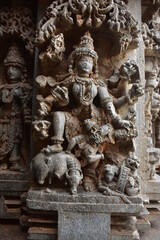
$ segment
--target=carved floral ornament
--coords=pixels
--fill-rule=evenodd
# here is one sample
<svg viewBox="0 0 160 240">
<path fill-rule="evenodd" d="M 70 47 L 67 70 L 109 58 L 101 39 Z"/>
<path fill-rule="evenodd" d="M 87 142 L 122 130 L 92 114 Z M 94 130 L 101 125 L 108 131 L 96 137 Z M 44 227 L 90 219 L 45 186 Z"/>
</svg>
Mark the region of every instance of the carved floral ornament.
<svg viewBox="0 0 160 240">
<path fill-rule="evenodd" d="M 31 12 L 28 8 L 14 8 L 10 9 L 6 8 L 2 8 L 4 9 L 0 10 L 0 37 L 2 38 L 7 36 L 8 37 L 16 36 L 17 37 L 21 39 L 25 43 L 25 47 L 27 51 L 31 54 L 33 54 L 34 50 L 35 30 L 35 26 L 34 26 L 32 17 Z"/>
<path fill-rule="evenodd" d="M 62 0 L 57 0 L 52 3 L 47 9 L 45 15 L 39 24 L 39 28 L 37 34 L 36 43 L 39 48 L 44 45 L 58 33 L 57 25 L 65 31 L 69 30 L 75 23 L 78 27 L 95 28 L 99 28 L 106 21 L 106 29 L 109 29 L 112 33 L 117 35 L 118 39 L 119 51 L 118 53 L 126 51 L 130 43 L 134 43 L 134 47 L 137 47 L 138 27 L 137 28 L 138 23 L 137 22 L 129 11 L 126 4 L 122 1 L 116 0 L 107 0 L 103 1 L 97 0 L 68 0 L 70 1 Z"/>
</svg>

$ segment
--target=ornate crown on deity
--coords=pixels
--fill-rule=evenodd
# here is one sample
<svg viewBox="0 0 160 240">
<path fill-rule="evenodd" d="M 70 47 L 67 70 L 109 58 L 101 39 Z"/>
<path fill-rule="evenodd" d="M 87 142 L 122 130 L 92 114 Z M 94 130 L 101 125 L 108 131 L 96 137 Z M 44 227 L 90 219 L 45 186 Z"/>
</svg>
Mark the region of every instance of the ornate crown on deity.
<svg viewBox="0 0 160 240">
<path fill-rule="evenodd" d="M 78 45 L 75 49 L 75 55 L 78 56 L 86 55 L 96 59 L 98 59 L 98 55 L 97 54 L 94 50 L 93 40 L 89 32 L 86 32 L 84 36 L 81 37 L 81 41 L 79 45 L 79 47 Z"/>
<path fill-rule="evenodd" d="M 94 70 L 95 76 L 98 76 L 98 67 L 97 63 L 98 59 L 98 56 L 95 50 L 94 49 L 93 40 L 89 32 L 86 32 L 81 38 L 80 44 L 79 45 L 75 47 L 75 49 L 71 54 L 69 58 L 69 72 L 72 72 L 75 64 L 75 61 L 76 57 L 87 56 L 89 56 L 93 58 Z"/>
<path fill-rule="evenodd" d="M 12 66 L 19 67 L 20 69 L 24 71 L 25 69 L 25 63 L 24 59 L 21 54 L 20 51 L 20 49 L 14 44 L 9 48 L 8 53 L 6 59 L 4 61 L 4 65 L 7 66 Z"/>
</svg>

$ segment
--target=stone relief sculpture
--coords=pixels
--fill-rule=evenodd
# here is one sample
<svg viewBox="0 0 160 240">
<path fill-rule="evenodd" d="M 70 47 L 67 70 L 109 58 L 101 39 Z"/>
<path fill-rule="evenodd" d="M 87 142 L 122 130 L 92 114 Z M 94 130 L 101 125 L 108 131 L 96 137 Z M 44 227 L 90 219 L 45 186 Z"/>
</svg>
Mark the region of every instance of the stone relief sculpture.
<svg viewBox="0 0 160 240">
<path fill-rule="evenodd" d="M 120 108 L 126 104 L 131 106 L 135 104 L 138 100 L 138 96 L 139 97 L 143 95 L 143 89 L 141 84 L 139 71 L 137 66 L 134 60 L 128 60 L 124 63 L 123 63 L 119 70 L 116 69 L 116 70 L 112 77 L 109 79 L 109 83 L 110 91 L 114 97 L 114 104 L 117 109 Z M 129 90 L 129 86 L 132 85 L 132 86 Z"/>
<path fill-rule="evenodd" d="M 76 194 L 77 192 L 77 188 L 81 181 L 83 177 L 82 171 L 81 170 L 81 166 L 79 162 L 75 157 L 73 154 L 66 154 L 65 152 L 57 153 L 51 155 L 49 150 L 49 152 L 48 153 L 48 149 L 43 149 L 42 152 L 37 155 L 32 161 L 31 165 L 32 171 L 38 183 L 42 185 L 44 184 L 46 178 L 50 179 L 49 180 L 49 184 L 52 184 L 53 178 L 54 177 L 56 176 L 59 180 L 66 180 L 66 184 L 68 184 L 69 185 L 71 194 Z M 46 190 L 49 191 L 49 189 Z"/>
<path fill-rule="evenodd" d="M 31 10 L 27 8 L 20 8 L 16 7 L 18 8 L 2 8 L 0 11 L 0 19 L 1 23 L 0 30 L 0 34 L 1 38 L 5 38 L 8 37 L 10 38 L 14 36 L 15 38 L 15 36 L 20 39 L 21 39 L 21 41 L 25 43 L 25 47 L 28 52 L 32 55 L 34 52 L 35 29 L 35 27 L 33 23 L 33 19 L 32 17 Z M 7 20 L 10 19 L 10 21 Z"/>
<path fill-rule="evenodd" d="M 4 170 L 8 169 L 12 171 L 25 172 L 26 168 L 24 162 L 24 157 L 22 153 L 22 143 L 24 138 L 23 133 L 24 125 L 29 125 L 31 122 L 31 99 L 32 87 L 29 82 L 29 77 L 27 71 L 27 67 L 26 62 L 24 58 L 24 48 L 29 57 L 34 54 L 34 47 L 35 27 L 33 23 L 32 15 L 30 9 L 26 8 L 20 8 L 2 8 L 0 11 L 0 20 L 1 24 L 0 29 L 0 38 L 2 41 L 9 40 L 11 44 L 8 49 L 6 58 L 4 60 L 4 71 L 5 73 L 0 85 L 0 99 L 1 103 L 0 112 L 0 143 L 1 146 L 0 151 L 0 170 Z"/>
<path fill-rule="evenodd" d="M 138 44 L 138 24 L 128 9 L 128 8 L 124 1 L 115 0 L 105 1 L 104 2 L 98 1 L 88 1 L 68 0 L 70 1 L 63 0 L 62 2 L 54 1 L 47 9 L 44 16 L 41 20 L 39 24 L 39 29 L 37 30 L 37 34 L 36 43 L 42 53 L 39 56 L 42 62 L 46 63 L 46 59 L 54 63 L 60 60 L 58 53 L 61 55 L 65 49 L 61 46 L 64 46 L 64 41 L 62 31 L 60 34 L 57 30 L 62 28 L 66 31 L 71 30 L 74 25 L 78 27 L 99 28 L 105 23 L 106 25 L 106 29 L 109 29 L 111 35 L 116 36 L 114 46 L 112 52 L 115 55 L 125 51 L 129 48 L 137 48 Z M 56 38 L 60 39 L 59 43 L 62 43 L 58 47 L 58 52 L 57 51 L 57 47 L 52 47 L 54 53 L 52 53 L 52 58 L 49 53 L 52 43 L 56 43 Z M 44 54 L 44 47 L 46 52 Z"/>
<path fill-rule="evenodd" d="M 146 132 L 148 139 L 148 149 L 149 155 L 150 171 L 149 176 L 150 174 L 150 180 L 157 180 L 155 168 L 155 164 L 159 162 L 160 156 L 160 154 L 159 149 L 156 148 L 155 139 L 155 132 L 157 132 L 154 128 L 155 122 L 159 115 L 160 104 L 159 85 L 160 84 L 159 77 L 159 53 L 160 47 L 159 26 L 158 17 L 159 13 L 159 9 L 158 9 L 153 16 L 151 20 L 147 23 L 143 24 L 142 28 L 143 38 L 145 45 L 145 75 L 146 79 L 145 94 L 145 106 L 146 126 L 147 132 Z"/>
<path fill-rule="evenodd" d="M 98 187 L 99 191 L 106 195 L 113 196 L 118 196 L 122 198 L 125 203 L 131 204 L 132 198 L 126 197 L 129 196 L 135 196 L 139 194 L 140 192 L 140 179 L 137 173 L 137 169 L 139 168 L 139 158 L 135 157 L 133 153 L 130 153 L 124 160 L 123 164 L 119 167 L 116 165 L 106 164 L 104 167 L 102 176 L 99 176 L 98 185 Z"/>
<path fill-rule="evenodd" d="M 38 114 L 33 124 L 34 128 L 37 133 L 39 138 L 43 140 L 49 136 L 49 128 L 52 124 L 53 132 L 51 138 L 52 144 L 43 149 L 40 154 L 43 155 L 43 159 L 50 159 L 52 165 L 56 164 L 55 168 L 62 167 L 64 160 L 66 165 L 67 161 L 63 159 L 70 158 L 73 154 L 76 158 L 75 162 L 80 162 L 83 167 L 83 187 L 87 191 L 93 191 L 97 186 L 97 182 L 96 169 L 99 164 L 104 159 L 103 150 L 105 142 L 114 144 L 117 142 L 124 142 L 137 136 L 137 132 L 134 123 L 130 120 L 125 120 L 116 112 L 115 107 L 119 108 L 124 105 L 133 105 L 143 93 L 142 87 L 140 81 L 138 67 L 134 61 L 128 61 L 122 65 L 117 75 L 113 75 L 109 80 L 111 95 L 107 86 L 104 81 L 99 78 L 98 73 L 98 56 L 94 48 L 93 40 L 89 32 L 86 32 L 81 38 L 80 42 L 71 53 L 68 60 L 68 72 L 65 77 L 57 76 L 57 80 L 51 77 L 46 77 L 41 75 L 37 77 L 36 82 L 43 95 L 37 95 L 37 99 L 39 104 Z M 39 183 L 43 184 L 45 179 L 48 175 L 48 170 L 45 172 L 38 170 L 40 165 L 39 154 L 32 160 L 31 167 Z M 53 119 L 49 122 L 49 114 L 53 110 Z M 94 100 L 98 95 L 99 101 L 95 106 Z M 68 141 L 68 145 L 64 150 L 64 142 Z M 55 156 L 59 156 L 59 162 L 55 161 Z M 78 177 L 78 185 L 81 181 L 82 177 Z M 42 163 L 48 164 L 48 160 L 43 160 Z M 130 185 L 134 180 L 130 176 Z M 55 107 L 60 110 L 54 111 Z M 35 174 L 40 172 L 39 177 Z M 49 94 L 45 96 L 46 90 Z M 71 190 L 72 194 L 77 192 Z M 65 171 L 68 172 L 68 165 Z M 131 84 L 131 88 L 127 87 Z M 77 172 L 80 172 L 79 167 Z M 53 170 L 55 175 L 55 170 Z"/>
<path fill-rule="evenodd" d="M 160 172 L 159 174 L 160 144 L 160 123 L 159 38 L 159 12 L 160 0 L 135 1 L 131 0 L 54 0 L 36 1 L 2 0 L 0 4 L 0 41 L 1 45 L 0 54 L 0 199 L 0 219 L 5 219 L 4 224 L 14 219 L 24 228 L 23 233 L 30 239 L 64 239 L 68 240 L 91 239 L 115 239 L 119 238 L 140 239 L 147 230 L 151 232 L 158 210 Z M 149 210 L 150 215 L 144 217 L 145 209 Z M 141 32 L 139 28 L 141 20 L 144 21 Z M 141 33 L 144 41 L 144 46 L 141 40 Z"/>
<path fill-rule="evenodd" d="M 156 100 L 156 104 L 157 102 L 156 97 L 157 99 L 157 95 L 154 91 L 158 85 L 159 83 L 158 76 L 159 70 L 157 60 L 153 57 L 146 57 L 146 66 L 145 64 L 146 72 L 145 70 L 146 76 L 146 84 L 145 88 L 146 106 L 145 104 L 146 108 L 145 112 L 146 114 L 146 118 L 147 130 L 149 135 L 149 137 L 152 132 L 152 105 L 154 105 L 154 99 Z M 157 111 L 159 111 L 159 107 L 157 105 Z M 155 111 L 155 116 L 156 114 L 156 109 Z"/>
<path fill-rule="evenodd" d="M 21 214 L 21 195 L 29 190 L 29 171 L 30 139 L 31 114 L 32 100 L 32 83 L 30 79 L 32 79 L 33 67 L 34 42 L 35 34 L 35 27 L 30 8 L 18 7 L 16 2 L 7 4 L 5 1 L 2 1 L 0 11 L 0 41 L 1 45 L 0 52 L 0 126 L 0 196 L 0 219 L 19 219 Z M 12 209 L 8 209 L 7 203 L 8 198 L 12 205 Z M 19 206 L 15 205 L 18 199 Z"/>
<path fill-rule="evenodd" d="M 24 59 L 19 48 L 14 44 L 8 49 L 8 53 L 4 61 L 5 71 L 5 78 L 0 86 L 0 94 L 1 98 L 0 99 L 1 103 L 0 112 L 0 123 L 1 135 L 0 142 L 1 140 L 0 146 L 1 144 L 0 153 L 0 169 L 4 170 L 9 168 L 12 171 L 17 171 L 24 172 L 25 170 L 23 164 L 23 158 L 21 150 L 22 131 L 22 127 L 23 123 L 26 124 L 30 123 L 31 119 L 31 111 L 29 103 L 31 96 L 32 87 L 27 81 L 27 75 L 25 63 Z"/>
</svg>

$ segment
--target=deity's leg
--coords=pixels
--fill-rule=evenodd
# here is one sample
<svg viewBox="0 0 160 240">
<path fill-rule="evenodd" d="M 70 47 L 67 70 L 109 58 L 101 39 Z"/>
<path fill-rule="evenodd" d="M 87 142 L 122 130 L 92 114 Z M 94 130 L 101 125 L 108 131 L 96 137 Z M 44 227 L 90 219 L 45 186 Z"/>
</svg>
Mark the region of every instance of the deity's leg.
<svg viewBox="0 0 160 240">
<path fill-rule="evenodd" d="M 97 179 L 96 176 L 96 169 L 99 163 L 99 160 L 96 161 L 96 162 L 88 164 L 85 168 L 83 172 L 84 174 L 83 182 L 83 186 L 86 191 L 93 191 L 95 189 L 96 179 Z"/>
<path fill-rule="evenodd" d="M 14 143 L 14 145 L 12 151 L 11 149 L 9 161 L 11 165 L 10 168 L 11 171 L 14 171 L 25 172 L 25 170 L 22 166 L 20 162 L 22 158 L 21 155 L 21 149 L 20 144 L 21 143 L 18 142 Z"/>
<path fill-rule="evenodd" d="M 65 114 L 62 112 L 55 112 L 53 115 L 53 137 L 51 139 L 53 143 L 52 150 L 55 151 L 62 151 L 62 149 L 61 144 L 62 144 L 64 140 L 63 135 L 64 135 L 65 121 Z"/>
</svg>

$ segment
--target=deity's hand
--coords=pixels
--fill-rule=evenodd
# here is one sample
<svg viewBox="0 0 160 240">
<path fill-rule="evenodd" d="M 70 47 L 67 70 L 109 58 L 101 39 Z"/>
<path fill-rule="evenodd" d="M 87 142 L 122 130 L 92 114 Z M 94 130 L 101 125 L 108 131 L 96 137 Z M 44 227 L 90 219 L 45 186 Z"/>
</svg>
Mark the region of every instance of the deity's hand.
<svg viewBox="0 0 160 240">
<path fill-rule="evenodd" d="M 129 96 L 132 102 L 133 101 L 134 102 L 138 100 L 138 97 L 142 96 L 144 94 L 144 90 L 141 84 L 139 83 L 134 83 L 132 86 L 132 87 L 129 92 Z"/>
<path fill-rule="evenodd" d="M 132 122 L 127 120 L 124 120 L 120 118 L 117 118 L 117 120 L 114 125 L 118 128 L 124 128 L 128 130 L 133 128 L 134 126 Z"/>
<path fill-rule="evenodd" d="M 51 109 L 50 103 L 49 105 L 48 102 L 43 101 L 41 102 L 40 103 L 40 109 L 38 111 L 41 116 L 45 116 L 48 115 Z"/>
<path fill-rule="evenodd" d="M 109 187 L 106 186 L 101 183 L 98 183 L 98 190 L 104 194 L 105 195 L 110 195 L 110 191 Z"/>
<path fill-rule="evenodd" d="M 109 188 L 107 187 L 106 187 L 103 193 L 103 194 L 108 196 L 111 195 L 111 192 Z"/>
<path fill-rule="evenodd" d="M 53 90 L 51 91 L 53 92 L 51 92 L 54 99 L 54 102 L 56 102 L 60 105 L 62 106 L 66 106 L 69 102 L 68 89 L 66 87 L 62 87 L 58 86 Z"/>
</svg>

